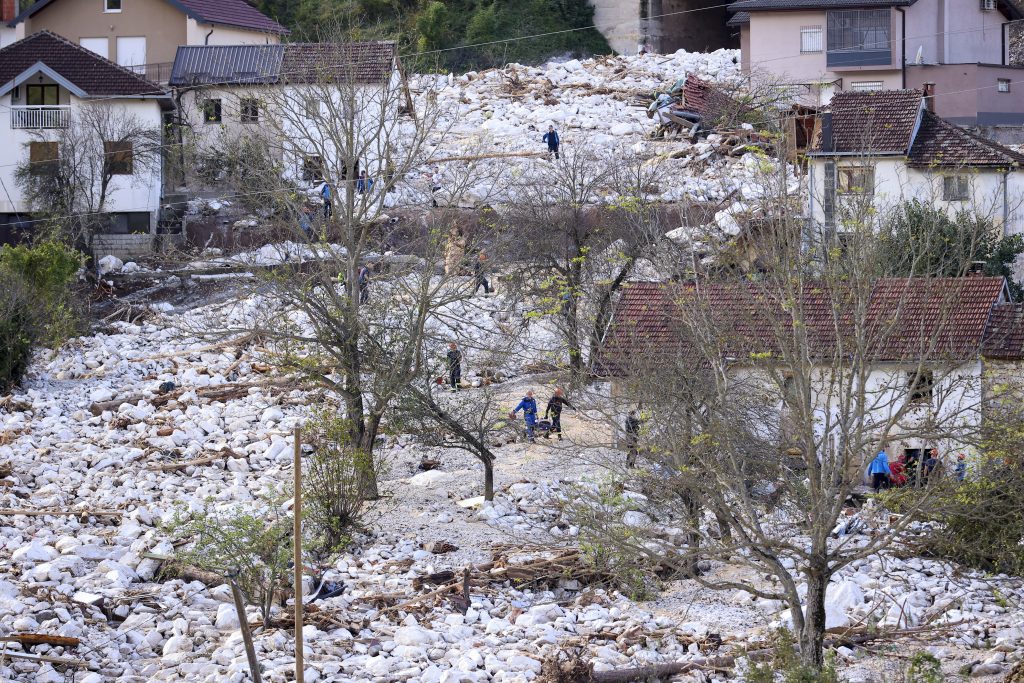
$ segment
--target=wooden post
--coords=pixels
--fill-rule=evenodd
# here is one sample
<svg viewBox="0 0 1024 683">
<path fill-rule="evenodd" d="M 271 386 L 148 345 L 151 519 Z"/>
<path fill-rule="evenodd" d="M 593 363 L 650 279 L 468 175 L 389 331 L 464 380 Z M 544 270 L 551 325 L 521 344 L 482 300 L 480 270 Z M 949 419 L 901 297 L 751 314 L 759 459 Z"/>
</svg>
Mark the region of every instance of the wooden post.
<svg viewBox="0 0 1024 683">
<path fill-rule="evenodd" d="M 295 683 L 304 683 L 303 598 L 302 568 L 301 505 L 302 490 L 301 485 L 301 436 L 300 429 L 297 425 L 294 429 L 294 484 L 293 526 L 294 568 L 295 671 Z"/>
<path fill-rule="evenodd" d="M 240 624 L 240 628 L 247 656 L 252 679 L 256 683 L 261 683 L 260 669 L 253 646 L 252 637 L 247 618 L 241 592 L 234 578 L 231 576 L 230 581 L 236 611 Z"/>
</svg>

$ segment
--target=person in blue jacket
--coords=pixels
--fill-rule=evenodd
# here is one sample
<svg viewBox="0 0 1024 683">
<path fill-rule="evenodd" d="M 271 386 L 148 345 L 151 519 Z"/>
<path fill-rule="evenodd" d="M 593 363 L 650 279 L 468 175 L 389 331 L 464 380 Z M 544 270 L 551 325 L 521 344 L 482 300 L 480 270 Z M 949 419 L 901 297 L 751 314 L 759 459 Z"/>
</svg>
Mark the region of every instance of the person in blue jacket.
<svg viewBox="0 0 1024 683">
<path fill-rule="evenodd" d="M 324 203 L 323 208 L 325 221 L 331 217 L 333 211 L 332 200 L 332 189 L 329 183 L 325 181 L 320 193 Z"/>
<path fill-rule="evenodd" d="M 542 141 L 547 143 L 549 155 L 549 158 L 552 154 L 556 160 L 560 158 L 559 155 L 560 140 L 558 134 L 554 129 L 553 126 L 549 126 L 548 130 L 543 136 Z"/>
<path fill-rule="evenodd" d="M 534 392 L 531 390 L 526 392 L 524 397 L 512 412 L 513 418 L 517 412 L 521 410 L 523 411 L 525 421 L 527 438 L 531 443 L 535 442 L 534 431 L 537 419 L 537 404 L 534 396 Z"/>
<path fill-rule="evenodd" d="M 877 494 L 883 486 L 887 487 L 891 473 L 887 454 L 884 446 L 871 462 L 869 468 L 869 472 L 872 478 L 872 487 Z"/>
</svg>

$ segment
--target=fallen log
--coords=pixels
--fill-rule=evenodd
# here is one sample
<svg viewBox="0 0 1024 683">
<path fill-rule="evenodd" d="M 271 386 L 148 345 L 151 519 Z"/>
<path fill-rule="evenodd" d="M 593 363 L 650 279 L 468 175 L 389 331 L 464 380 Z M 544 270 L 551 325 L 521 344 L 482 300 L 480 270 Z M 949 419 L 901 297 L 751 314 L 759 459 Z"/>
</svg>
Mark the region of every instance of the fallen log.
<svg viewBox="0 0 1024 683">
<path fill-rule="evenodd" d="M 8 636 L 0 637 L 0 642 L 14 642 L 19 643 L 24 646 L 30 646 L 46 644 L 47 645 L 67 647 L 76 647 L 81 643 L 80 639 L 72 637 L 48 634 L 32 633 L 19 633 Z"/>
<path fill-rule="evenodd" d="M 137 394 L 126 397 L 118 398 L 107 401 L 97 402 L 92 403 L 89 409 L 91 414 L 95 416 L 100 416 L 103 412 L 108 411 L 114 412 L 118 410 L 120 406 L 127 403 L 134 404 L 141 400 L 148 400 L 148 396 L 141 394 Z"/>
<path fill-rule="evenodd" d="M 123 516 L 124 511 L 118 510 L 51 510 L 29 509 L 0 509 L 0 516 Z"/>
<path fill-rule="evenodd" d="M 186 581 L 197 581 L 211 587 L 227 583 L 227 579 L 221 574 L 186 564 L 169 557 L 152 553 L 143 553 L 143 558 L 164 561 L 160 571 L 162 577 L 168 579 L 176 578 Z"/>
<path fill-rule="evenodd" d="M 4 650 L 0 652 L 0 663 L 5 658 L 10 658 L 70 666 L 81 668 L 94 668 L 94 665 L 87 661 L 67 658 Z"/>
<path fill-rule="evenodd" d="M 717 670 L 730 668 L 735 666 L 735 658 L 731 656 L 720 656 L 716 657 L 701 657 L 689 662 L 680 662 L 661 664 L 611 671 L 593 672 L 590 680 L 594 683 L 631 683 L 637 681 L 643 681 L 653 678 L 662 678 L 696 671 Z"/>
<path fill-rule="evenodd" d="M 243 457 L 230 449 L 226 449 L 213 455 L 186 461 L 180 461 L 149 466 L 147 469 L 154 471 L 171 471 L 186 468 L 192 466 L 199 466 L 211 464 L 220 460 L 228 458 L 236 458 Z"/>
</svg>

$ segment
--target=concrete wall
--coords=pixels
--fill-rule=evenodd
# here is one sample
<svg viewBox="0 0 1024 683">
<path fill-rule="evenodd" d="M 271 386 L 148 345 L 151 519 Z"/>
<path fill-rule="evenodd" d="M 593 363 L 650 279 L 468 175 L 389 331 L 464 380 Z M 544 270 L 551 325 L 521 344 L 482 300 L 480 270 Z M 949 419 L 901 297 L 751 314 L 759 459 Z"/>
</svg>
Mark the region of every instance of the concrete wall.
<svg viewBox="0 0 1024 683">
<path fill-rule="evenodd" d="M 693 52 L 707 52 L 722 48 L 737 48 L 737 42 L 733 35 L 733 30 L 725 24 L 731 15 L 719 0 L 651 0 L 651 17 L 660 16 L 649 21 L 650 31 L 657 39 L 652 44 L 652 48 L 659 53 L 671 53 L 681 49 Z"/>
<path fill-rule="evenodd" d="M 815 83 L 842 80 L 842 89 L 850 89 L 854 83 L 862 81 L 882 81 L 883 89 L 897 89 L 902 87 L 902 75 L 898 65 L 899 57 L 893 43 L 893 63 L 882 66 L 856 67 L 845 67 L 841 70 L 830 69 L 827 65 L 827 17 L 825 11 L 801 11 L 797 12 L 752 12 L 750 23 L 750 69 L 752 73 L 760 73 L 792 83 Z M 800 29 L 809 26 L 821 26 L 823 31 L 823 51 L 814 53 L 800 53 Z M 890 35 L 899 35 L 899 25 L 894 21 L 895 27 Z"/>
<path fill-rule="evenodd" d="M 27 159 L 29 152 L 28 146 L 30 142 L 40 140 L 39 131 L 12 129 L 10 115 L 11 97 L 9 93 L 0 99 L 0 149 L 4 150 L 5 164 L 0 165 L 0 181 L 6 192 L 0 192 L 0 213 L 28 213 L 29 208 L 15 179 L 16 167 L 8 164 L 17 164 Z M 151 228 L 155 229 L 155 222 L 160 203 L 162 171 L 159 164 L 148 173 L 138 168 L 132 176 L 114 176 L 108 191 L 106 209 L 110 212 L 147 212 L 151 214 Z M 162 114 L 159 104 L 153 100 L 105 100 L 101 103 L 84 105 L 109 107 L 112 112 L 134 117 L 144 126 L 159 130 L 162 124 Z M 61 95 L 62 102 L 66 98 L 71 107 L 70 115 L 74 121 L 75 113 L 83 106 L 83 101 L 65 91 Z M 56 140 L 57 131 L 46 131 L 46 139 Z M 101 146 L 97 153 L 103 153 Z"/>
<path fill-rule="evenodd" d="M 607 40 L 612 49 L 621 54 L 636 54 L 638 45 L 641 41 L 640 20 L 640 0 L 591 0 L 594 10 L 594 23 L 597 28 Z"/>
<path fill-rule="evenodd" d="M 173 62 L 178 45 L 185 44 L 186 34 L 185 15 L 166 0 L 129 0 L 122 3 L 123 11 L 116 13 L 104 13 L 102 0 L 63 0 L 49 5 L 24 22 L 26 35 L 42 30 L 50 30 L 77 43 L 83 38 L 108 38 L 108 58 L 117 63 L 117 37 L 146 37 L 146 63 Z"/>
<path fill-rule="evenodd" d="M 97 259 L 107 255 L 112 255 L 124 261 L 135 260 L 153 253 L 157 238 L 157 235 L 94 235 L 92 245 L 93 256 Z"/>
<path fill-rule="evenodd" d="M 280 36 L 275 34 L 259 32 L 236 27 L 198 23 L 195 19 L 187 18 L 186 23 L 186 35 L 187 45 L 209 45 L 276 44 L 280 42 Z M 174 60 L 173 53 L 170 61 Z"/>
<path fill-rule="evenodd" d="M 1024 233 L 1024 173 L 1017 171 L 1007 174 L 1005 193 L 1003 173 L 991 170 L 967 169 L 946 169 L 924 170 L 908 168 L 902 158 L 871 159 L 867 158 L 848 158 L 837 161 L 837 170 L 845 165 L 856 166 L 872 165 L 875 170 L 875 183 L 872 206 L 877 212 L 878 219 L 883 220 L 885 215 L 903 202 L 915 199 L 945 211 L 952 216 L 964 210 L 990 218 L 1008 234 Z M 822 202 L 824 195 L 824 160 L 815 157 L 809 167 L 809 213 L 817 223 L 823 224 L 825 219 Z M 948 174 L 968 175 L 972 198 L 967 201 L 943 201 L 942 196 L 942 177 Z"/>
<path fill-rule="evenodd" d="M 935 111 L 941 116 L 961 125 L 1024 125 L 1024 68 L 1007 66 L 976 64 L 950 64 L 938 66 L 926 66 L 907 65 L 907 88 L 921 88 L 923 83 L 935 83 L 936 96 Z M 1011 80 L 1010 93 L 999 92 L 997 84 L 1002 77 Z"/>
</svg>

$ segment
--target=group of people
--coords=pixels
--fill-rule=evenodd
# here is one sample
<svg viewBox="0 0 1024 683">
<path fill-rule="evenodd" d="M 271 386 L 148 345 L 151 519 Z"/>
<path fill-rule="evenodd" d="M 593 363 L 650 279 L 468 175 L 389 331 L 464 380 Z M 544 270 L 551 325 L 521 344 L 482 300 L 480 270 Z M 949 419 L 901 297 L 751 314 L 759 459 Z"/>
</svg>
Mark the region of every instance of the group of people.
<svg viewBox="0 0 1024 683">
<path fill-rule="evenodd" d="M 917 450 L 906 451 L 894 462 L 890 463 L 884 444 L 882 448 L 869 465 L 868 472 L 871 478 L 871 487 L 876 493 L 883 489 L 907 486 L 927 486 L 929 482 L 941 476 L 942 462 L 939 457 L 938 449 L 932 448 L 925 451 L 923 460 Z M 965 454 L 959 453 L 952 473 L 957 481 L 964 481 L 967 471 Z"/>
<path fill-rule="evenodd" d="M 557 435 L 558 440 L 562 440 L 561 416 L 563 408 L 576 409 L 569 401 L 561 388 L 556 388 L 546 407 L 543 419 L 547 420 L 550 416 L 551 424 L 550 429 L 544 433 L 545 438 L 549 437 L 552 432 Z M 519 411 L 523 411 L 526 435 L 529 442 L 535 442 L 535 432 L 538 422 L 538 407 L 533 391 L 530 389 L 509 415 L 513 420 Z"/>
</svg>

